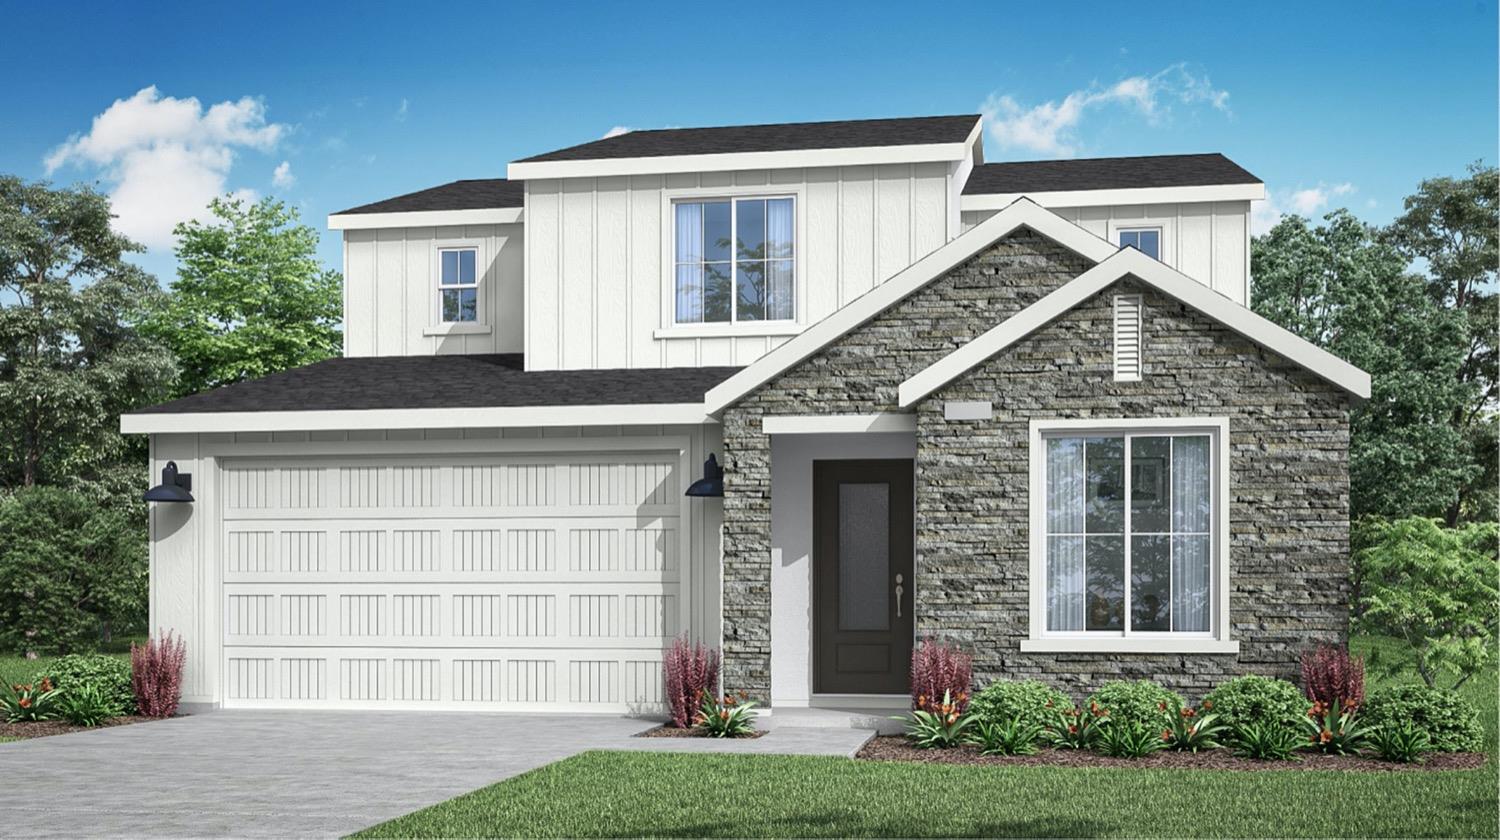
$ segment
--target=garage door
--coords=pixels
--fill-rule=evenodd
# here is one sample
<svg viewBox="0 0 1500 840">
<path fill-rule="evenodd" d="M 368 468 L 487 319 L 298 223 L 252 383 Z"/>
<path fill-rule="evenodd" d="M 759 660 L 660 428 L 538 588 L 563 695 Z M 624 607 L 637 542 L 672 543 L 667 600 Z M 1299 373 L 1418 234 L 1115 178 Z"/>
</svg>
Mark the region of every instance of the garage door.
<svg viewBox="0 0 1500 840">
<path fill-rule="evenodd" d="M 630 452 L 589 455 L 493 455 L 303 461 L 225 460 L 219 473 L 224 645 L 222 696 L 227 706 L 375 708 L 404 707 L 547 710 L 561 707 L 606 710 L 648 709 L 661 702 L 661 649 L 685 624 L 686 605 L 680 595 L 684 550 L 677 454 Z"/>
</svg>

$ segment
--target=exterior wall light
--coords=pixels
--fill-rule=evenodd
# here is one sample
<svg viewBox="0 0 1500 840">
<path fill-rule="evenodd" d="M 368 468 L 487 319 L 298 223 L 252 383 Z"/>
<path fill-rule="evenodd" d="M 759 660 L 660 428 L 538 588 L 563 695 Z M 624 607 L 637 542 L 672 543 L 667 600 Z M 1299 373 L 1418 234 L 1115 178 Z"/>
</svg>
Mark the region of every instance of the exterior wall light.
<svg viewBox="0 0 1500 840">
<path fill-rule="evenodd" d="M 144 500 L 150 502 L 191 503 L 194 499 L 190 491 L 192 485 L 190 473 L 179 473 L 176 463 L 170 460 L 162 470 L 162 483 L 149 489 L 144 495 Z"/>
<path fill-rule="evenodd" d="M 685 495 L 689 497 L 720 497 L 724 496 L 723 479 L 723 471 L 714 454 L 710 454 L 704 464 L 704 474 L 702 478 L 693 482 L 687 490 Z"/>
</svg>

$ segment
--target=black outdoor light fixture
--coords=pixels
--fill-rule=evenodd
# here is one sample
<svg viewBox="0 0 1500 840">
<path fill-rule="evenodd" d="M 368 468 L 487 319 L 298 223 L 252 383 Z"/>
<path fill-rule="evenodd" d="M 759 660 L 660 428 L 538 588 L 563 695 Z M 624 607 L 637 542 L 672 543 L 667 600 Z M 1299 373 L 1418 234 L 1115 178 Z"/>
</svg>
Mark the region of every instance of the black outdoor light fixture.
<svg viewBox="0 0 1500 840">
<path fill-rule="evenodd" d="M 159 502 L 190 503 L 194 501 L 190 491 L 192 485 L 190 473 L 179 473 L 176 463 L 170 460 L 162 470 L 162 483 L 149 489 L 144 495 L 144 500 L 150 502 Z"/>
<path fill-rule="evenodd" d="M 704 464 L 704 474 L 702 478 L 693 482 L 687 490 L 685 495 L 691 497 L 720 497 L 724 496 L 723 483 L 723 471 L 714 454 L 710 454 Z"/>
</svg>

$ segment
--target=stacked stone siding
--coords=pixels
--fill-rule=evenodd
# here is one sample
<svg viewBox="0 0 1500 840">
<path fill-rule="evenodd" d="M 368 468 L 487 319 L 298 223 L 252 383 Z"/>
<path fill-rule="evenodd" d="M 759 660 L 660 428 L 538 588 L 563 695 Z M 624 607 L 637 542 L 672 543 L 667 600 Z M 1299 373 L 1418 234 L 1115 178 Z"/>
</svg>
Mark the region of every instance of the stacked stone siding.
<svg viewBox="0 0 1500 840">
<path fill-rule="evenodd" d="M 953 637 L 973 649 L 979 677 L 1026 674 L 1082 689 L 1117 676 L 1149 676 L 1191 690 L 1230 671 L 1288 672 L 1299 649 L 1314 639 L 1342 639 L 1347 599 L 1347 402 L 1339 391 L 1173 302 L 1147 293 L 1145 377 L 1140 383 L 1113 383 L 1109 295 L 1098 296 L 926 400 L 918 407 L 915 611 L 919 634 Z M 1017 643 L 1028 631 L 1027 421 L 1032 418 L 1175 416 L 1230 416 L 1232 455 L 1233 632 L 1243 645 L 1240 657 L 1021 655 Z M 867 413 L 896 409 L 899 383 L 1090 268 L 1093 263 L 1024 228 L 1005 238 L 727 409 L 723 416 L 725 467 L 723 597 L 725 687 L 764 699 L 770 696 L 770 439 L 761 430 L 764 416 Z M 945 400 L 988 399 L 996 407 L 993 421 L 944 421 Z"/>
</svg>

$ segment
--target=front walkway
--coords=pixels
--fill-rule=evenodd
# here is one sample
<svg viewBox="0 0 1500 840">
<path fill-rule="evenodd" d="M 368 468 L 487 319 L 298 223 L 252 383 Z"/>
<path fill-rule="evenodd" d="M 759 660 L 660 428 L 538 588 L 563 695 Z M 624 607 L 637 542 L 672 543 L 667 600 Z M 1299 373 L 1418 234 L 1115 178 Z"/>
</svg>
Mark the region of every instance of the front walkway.
<svg viewBox="0 0 1500 840">
<path fill-rule="evenodd" d="M 0 827 L 11 837 L 144 837 L 183 836 L 337 837 L 589 749 L 715 750 L 849 755 L 871 734 L 860 730 L 778 728 L 759 739 L 727 743 L 693 739 L 634 739 L 629 736 L 656 725 L 648 721 L 608 716 L 374 712 L 276 712 L 220 711 L 176 719 L 0 744 Z"/>
</svg>

